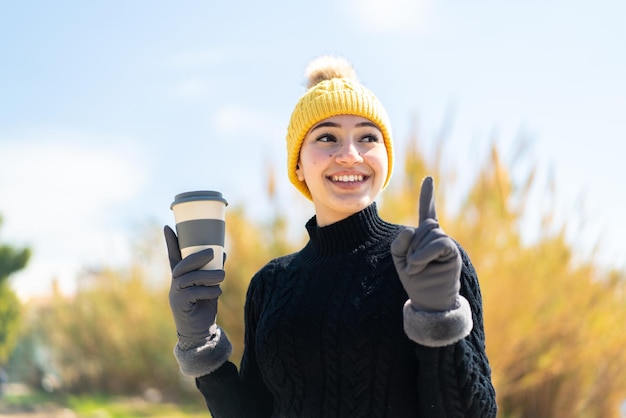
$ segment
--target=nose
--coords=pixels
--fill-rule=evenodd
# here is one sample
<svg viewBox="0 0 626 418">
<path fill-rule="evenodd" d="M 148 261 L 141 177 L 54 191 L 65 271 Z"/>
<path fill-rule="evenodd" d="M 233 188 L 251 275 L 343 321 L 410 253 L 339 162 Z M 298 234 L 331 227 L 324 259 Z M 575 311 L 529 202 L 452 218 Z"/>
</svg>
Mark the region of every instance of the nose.
<svg viewBox="0 0 626 418">
<path fill-rule="evenodd" d="M 336 157 L 338 162 L 345 164 L 352 164 L 361 163 L 363 160 L 361 153 L 356 144 L 350 141 L 348 141 L 343 144 Z"/>
</svg>

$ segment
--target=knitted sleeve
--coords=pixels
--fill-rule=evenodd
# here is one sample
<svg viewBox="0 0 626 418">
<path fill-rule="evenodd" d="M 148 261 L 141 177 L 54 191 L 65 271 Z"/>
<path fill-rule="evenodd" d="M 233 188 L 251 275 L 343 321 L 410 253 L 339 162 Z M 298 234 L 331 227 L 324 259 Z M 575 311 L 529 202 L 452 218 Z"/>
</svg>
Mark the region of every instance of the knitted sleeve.
<svg viewBox="0 0 626 418">
<path fill-rule="evenodd" d="M 258 273 L 252 280 L 247 293 L 245 311 L 245 346 L 239 372 L 234 364 L 229 361 L 214 372 L 196 379 L 196 385 L 204 397 L 213 418 L 223 418 L 256 417 L 261 418 L 270 417 L 272 413 L 272 397 L 263 383 L 256 359 L 255 350 L 255 333 L 259 310 L 259 306 L 262 302 L 262 292 Z"/>
<path fill-rule="evenodd" d="M 491 379 L 491 371 L 485 349 L 485 338 L 482 307 L 482 298 L 476 272 L 464 250 L 459 246 L 463 263 L 460 294 L 470 303 L 473 327 L 468 336 L 453 344 L 442 347 L 432 347 L 416 344 L 416 352 L 419 363 L 418 392 L 423 417 L 441 417 L 441 411 L 446 411 L 445 417 L 484 418 L 496 417 L 497 411 L 495 392 Z"/>
</svg>

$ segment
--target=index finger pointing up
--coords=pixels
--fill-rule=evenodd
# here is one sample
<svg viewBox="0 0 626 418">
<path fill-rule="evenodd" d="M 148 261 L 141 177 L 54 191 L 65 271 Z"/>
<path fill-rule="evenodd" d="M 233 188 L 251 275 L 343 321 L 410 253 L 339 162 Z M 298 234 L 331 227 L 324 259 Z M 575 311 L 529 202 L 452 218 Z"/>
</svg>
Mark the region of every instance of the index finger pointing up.
<svg viewBox="0 0 626 418">
<path fill-rule="evenodd" d="M 432 219 L 437 220 L 435 205 L 434 194 L 434 186 L 432 177 L 429 176 L 424 179 L 422 183 L 420 195 L 419 218 L 419 223 L 421 224 L 427 219 Z"/>
</svg>

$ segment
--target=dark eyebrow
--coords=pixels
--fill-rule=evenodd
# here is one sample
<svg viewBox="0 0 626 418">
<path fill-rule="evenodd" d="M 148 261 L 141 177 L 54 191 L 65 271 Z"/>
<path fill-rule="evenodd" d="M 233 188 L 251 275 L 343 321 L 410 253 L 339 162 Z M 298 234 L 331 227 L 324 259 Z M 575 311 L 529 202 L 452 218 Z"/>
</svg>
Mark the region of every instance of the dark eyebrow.
<svg viewBox="0 0 626 418">
<path fill-rule="evenodd" d="M 327 121 L 326 122 L 322 122 L 318 124 L 311 128 L 311 131 L 315 130 L 319 128 L 326 127 L 340 128 L 341 124 L 333 122 Z M 372 127 L 378 129 L 379 129 L 377 125 L 372 122 L 368 121 L 358 123 L 354 126 L 359 127 Z"/>
<path fill-rule="evenodd" d="M 363 121 L 365 122 L 361 122 L 356 125 L 358 127 L 363 127 L 367 126 L 372 127 L 378 129 L 380 129 L 377 125 L 372 122 L 368 121 Z"/>
<path fill-rule="evenodd" d="M 316 130 L 316 129 L 324 127 L 330 127 L 339 128 L 342 126 L 339 124 L 334 122 L 330 122 L 328 121 L 326 122 L 322 122 L 312 127 L 310 131 Z"/>
</svg>

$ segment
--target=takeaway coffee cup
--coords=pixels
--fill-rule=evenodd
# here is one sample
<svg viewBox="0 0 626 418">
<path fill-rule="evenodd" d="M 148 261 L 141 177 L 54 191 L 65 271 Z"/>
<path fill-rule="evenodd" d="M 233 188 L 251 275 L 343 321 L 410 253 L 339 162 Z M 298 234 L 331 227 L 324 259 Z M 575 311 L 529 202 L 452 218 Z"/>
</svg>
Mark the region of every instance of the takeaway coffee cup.
<svg viewBox="0 0 626 418">
<path fill-rule="evenodd" d="M 174 215 L 181 254 L 183 258 L 191 254 L 207 248 L 212 248 L 214 252 L 214 259 L 203 267 L 203 269 L 223 269 L 224 244 L 225 232 L 225 209 L 227 202 L 218 191 L 191 191 L 176 195 L 170 207 Z"/>
</svg>

